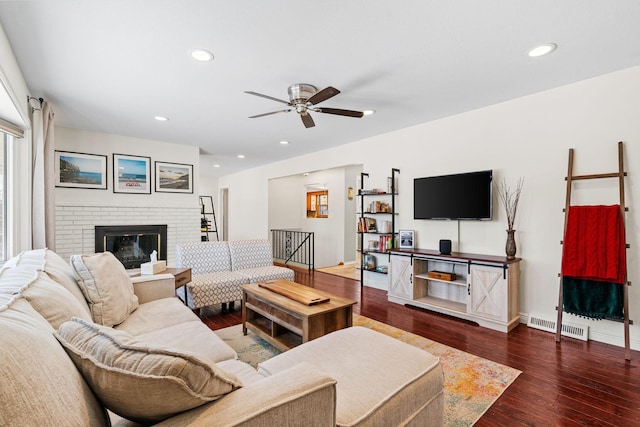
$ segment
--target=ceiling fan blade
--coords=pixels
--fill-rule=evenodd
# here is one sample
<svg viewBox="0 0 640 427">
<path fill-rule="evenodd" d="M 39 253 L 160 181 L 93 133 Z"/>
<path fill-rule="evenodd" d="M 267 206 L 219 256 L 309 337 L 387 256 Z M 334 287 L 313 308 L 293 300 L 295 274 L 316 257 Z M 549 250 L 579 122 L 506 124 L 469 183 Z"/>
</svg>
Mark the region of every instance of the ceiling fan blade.
<svg viewBox="0 0 640 427">
<path fill-rule="evenodd" d="M 332 108 L 314 108 L 313 111 L 323 113 L 338 115 L 352 117 L 360 118 L 364 116 L 364 113 L 360 111 L 349 110 Z"/>
<path fill-rule="evenodd" d="M 249 116 L 249 118 L 254 118 L 261 117 L 274 114 L 286 112 L 290 112 L 292 110 L 290 109 L 287 109 L 283 110 L 279 110 L 271 112 L 260 114 L 252 116 Z"/>
<path fill-rule="evenodd" d="M 283 100 L 266 95 L 251 91 L 245 91 L 245 93 L 261 97 L 272 100 L 278 102 L 284 103 L 288 105 L 290 105 L 292 104 L 288 101 Z"/>
<path fill-rule="evenodd" d="M 330 87 L 325 88 L 315 94 L 309 98 L 307 102 L 312 105 L 320 103 L 330 98 L 335 96 L 341 92 L 334 87 L 328 86 Z"/>
<path fill-rule="evenodd" d="M 315 125 L 314 121 L 309 113 L 302 113 L 304 114 L 300 114 L 302 121 L 305 127 L 308 128 L 314 127 Z"/>
</svg>

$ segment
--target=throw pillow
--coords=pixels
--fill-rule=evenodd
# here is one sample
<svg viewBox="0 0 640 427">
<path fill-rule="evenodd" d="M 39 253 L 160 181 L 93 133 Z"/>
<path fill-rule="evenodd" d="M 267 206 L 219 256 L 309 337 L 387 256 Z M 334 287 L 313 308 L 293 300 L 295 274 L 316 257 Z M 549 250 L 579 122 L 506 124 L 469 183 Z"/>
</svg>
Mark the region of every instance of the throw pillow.
<svg viewBox="0 0 640 427">
<path fill-rule="evenodd" d="M 11 278 L 15 279 L 21 279 L 23 284 L 19 292 L 32 306 L 41 315 L 47 320 L 55 330 L 64 322 L 69 320 L 74 317 L 78 317 L 87 320 L 91 319 L 85 305 L 81 304 L 74 298 L 70 292 L 49 278 L 46 272 L 22 270 L 19 267 L 6 270 L 0 274 L 0 281 Z"/>
<path fill-rule="evenodd" d="M 157 422 L 216 399 L 240 387 L 241 383 L 233 374 L 225 372 L 214 364 L 188 352 L 149 347 L 124 331 L 116 330 L 75 318 L 63 324 L 55 334 L 97 396 L 109 410 L 130 420 L 143 423 Z"/>
<path fill-rule="evenodd" d="M 70 261 L 71 266 L 78 279 L 78 283 L 89 305 L 94 322 L 106 326 L 112 326 L 122 323 L 138 306 L 138 300 L 134 293 L 133 285 L 121 262 L 110 252 L 103 252 L 90 255 L 72 255 Z"/>
</svg>

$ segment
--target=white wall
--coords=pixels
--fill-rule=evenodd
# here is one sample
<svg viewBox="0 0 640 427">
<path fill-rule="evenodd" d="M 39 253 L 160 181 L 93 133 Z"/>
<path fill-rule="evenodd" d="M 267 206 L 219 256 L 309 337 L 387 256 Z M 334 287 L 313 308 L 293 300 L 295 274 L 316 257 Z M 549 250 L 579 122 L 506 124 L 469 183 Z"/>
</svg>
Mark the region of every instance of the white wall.
<svg viewBox="0 0 640 427">
<path fill-rule="evenodd" d="M 521 311 L 525 316 L 533 312 L 553 317 L 558 295 L 558 274 L 560 270 L 565 184 L 569 148 L 576 148 L 575 174 L 617 171 L 617 141 L 624 141 L 626 169 L 630 173 L 626 181 L 627 204 L 630 208 L 627 218 L 629 280 L 640 282 L 640 269 L 638 265 L 640 185 L 635 176 L 640 173 L 640 129 L 637 124 L 640 111 L 637 95 L 640 91 L 640 66 L 413 127 L 220 178 L 220 186 L 230 188 L 230 233 L 235 238 L 267 234 L 267 183 L 269 179 L 311 170 L 326 169 L 349 164 L 363 163 L 363 170 L 372 176 L 371 186 L 387 187 L 385 181 L 391 167 L 400 168 L 398 207 L 400 228 L 415 230 L 419 247 L 435 249 L 440 238 L 451 238 L 458 251 L 504 255 L 506 221 L 502 208 L 494 198 L 494 221 L 467 221 L 459 223 L 442 221 L 417 221 L 412 219 L 412 181 L 417 177 L 487 169 L 493 169 L 496 182 L 505 178 L 512 184 L 521 176 L 526 179 L 515 225 L 519 256 L 523 258 L 520 283 Z M 623 345 L 622 324 L 605 321 L 587 321 L 567 315 L 568 321 L 588 322 L 593 339 Z M 594 190 L 582 193 L 576 189 L 574 202 L 584 203 L 597 196 L 604 196 L 596 203 L 614 203 L 617 199 L 617 184 L 600 181 L 580 186 Z M 635 286 L 630 288 L 630 318 L 640 318 L 640 290 Z M 640 349 L 640 326 L 634 324 L 631 335 L 633 349 Z M 251 201 L 252 209 L 248 217 L 246 201 Z"/>
<path fill-rule="evenodd" d="M 199 178 L 199 149 L 195 146 L 180 145 L 87 131 L 56 127 L 55 132 L 55 146 L 57 150 L 107 155 L 107 190 L 67 188 L 56 188 L 56 251 L 65 258 L 72 254 L 94 252 L 94 225 L 166 224 L 168 228 L 167 233 L 167 255 L 168 265 L 174 265 L 175 244 L 182 242 L 200 241 Z M 151 157 L 151 185 L 152 189 L 150 194 L 126 194 L 113 192 L 113 162 L 112 157 L 113 153 Z M 156 193 L 154 184 L 155 174 L 155 161 L 188 164 L 194 165 L 194 193 Z"/>
</svg>

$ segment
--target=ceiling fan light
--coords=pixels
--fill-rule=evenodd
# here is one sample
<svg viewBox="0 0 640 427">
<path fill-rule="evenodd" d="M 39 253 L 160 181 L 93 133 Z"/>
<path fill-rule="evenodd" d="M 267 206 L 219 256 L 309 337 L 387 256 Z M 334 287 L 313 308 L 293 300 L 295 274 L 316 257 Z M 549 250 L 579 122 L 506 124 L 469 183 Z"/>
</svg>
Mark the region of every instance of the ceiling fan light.
<svg viewBox="0 0 640 427">
<path fill-rule="evenodd" d="M 543 56 L 549 54 L 554 51 L 557 47 L 557 45 L 553 43 L 546 43 L 548 44 L 543 44 L 535 47 L 531 49 L 527 54 L 531 57 L 538 57 Z"/>
<path fill-rule="evenodd" d="M 211 61 L 214 59 L 214 55 L 210 52 L 208 50 L 202 49 L 191 49 L 190 52 L 191 55 L 195 60 L 203 62 Z"/>
</svg>

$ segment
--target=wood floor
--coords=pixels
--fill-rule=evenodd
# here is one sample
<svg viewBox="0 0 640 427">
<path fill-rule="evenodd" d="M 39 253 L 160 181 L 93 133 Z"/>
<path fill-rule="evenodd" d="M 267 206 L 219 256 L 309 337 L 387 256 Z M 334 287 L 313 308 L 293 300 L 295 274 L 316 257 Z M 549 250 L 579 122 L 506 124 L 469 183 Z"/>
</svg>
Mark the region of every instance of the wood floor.
<svg viewBox="0 0 640 427">
<path fill-rule="evenodd" d="M 586 342 L 563 337 L 562 343 L 557 345 L 553 334 L 529 328 L 521 323 L 509 335 L 493 331 L 459 320 L 388 302 L 386 292 L 367 287 L 361 288 L 359 282 L 326 273 L 296 270 L 296 281 L 323 290 L 359 301 L 353 310 L 363 315 L 473 354 L 519 369 L 523 372 L 478 422 L 475 426 L 640 426 L 640 352 L 632 351 L 632 362 L 625 362 L 623 348 L 590 341 Z M 241 315 L 237 306 L 235 312 L 225 313 L 203 310 L 203 321 L 214 330 L 241 323 Z"/>
</svg>

